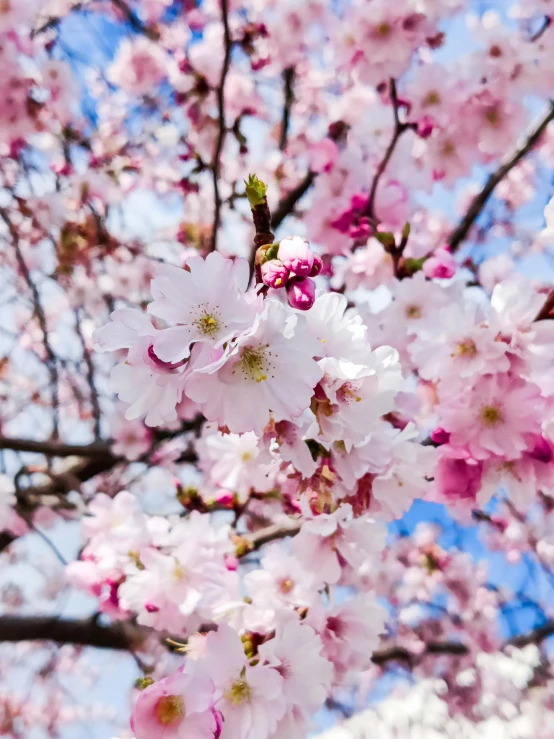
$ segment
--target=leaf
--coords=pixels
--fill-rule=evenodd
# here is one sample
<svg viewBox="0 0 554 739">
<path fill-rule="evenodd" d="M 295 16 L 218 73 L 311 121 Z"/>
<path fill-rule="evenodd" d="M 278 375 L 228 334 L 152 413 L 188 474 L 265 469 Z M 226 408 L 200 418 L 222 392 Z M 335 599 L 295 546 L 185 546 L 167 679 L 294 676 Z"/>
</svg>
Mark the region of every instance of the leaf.
<svg viewBox="0 0 554 739">
<path fill-rule="evenodd" d="M 263 203 L 266 199 L 267 185 L 263 182 L 254 174 L 250 174 L 248 179 L 245 183 L 246 187 L 246 195 L 252 209 Z"/>
</svg>

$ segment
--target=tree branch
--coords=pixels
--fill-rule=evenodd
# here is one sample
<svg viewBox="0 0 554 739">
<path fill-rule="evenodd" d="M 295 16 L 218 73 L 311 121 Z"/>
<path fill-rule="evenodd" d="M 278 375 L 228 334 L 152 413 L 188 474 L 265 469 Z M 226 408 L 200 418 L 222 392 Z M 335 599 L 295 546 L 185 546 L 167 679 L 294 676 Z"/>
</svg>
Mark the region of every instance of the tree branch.
<svg viewBox="0 0 554 739">
<path fill-rule="evenodd" d="M 466 213 L 448 239 L 448 243 L 452 252 L 456 251 L 465 239 L 497 186 L 504 178 L 536 145 L 549 124 L 554 118 L 554 102 L 552 102 L 547 110 L 531 128 L 526 137 L 524 143 L 508 156 L 497 170 L 489 176 L 482 190 L 475 196 Z"/>
<path fill-rule="evenodd" d="M 110 445 L 106 442 L 100 442 L 84 445 L 75 445 L 63 443 L 55 441 L 37 441 L 28 439 L 0 437 L 0 449 L 9 449 L 13 451 L 34 453 L 63 458 L 72 456 L 87 457 L 103 457 L 107 454 L 110 454 Z"/>
<path fill-rule="evenodd" d="M 282 152 L 286 149 L 288 138 L 288 131 L 290 123 L 290 119 L 294 97 L 293 87 L 295 75 L 295 71 L 294 67 L 288 67 L 283 71 L 284 93 L 284 102 L 281 129 L 279 143 L 279 148 Z"/>
<path fill-rule="evenodd" d="M 550 315 L 554 309 L 554 288 L 549 293 L 541 309 L 537 315 L 534 321 L 539 321 L 548 319 L 554 317 Z"/>
<path fill-rule="evenodd" d="M 148 629 L 120 622 L 106 626 L 100 624 L 94 619 L 71 620 L 52 617 L 32 617 L 5 615 L 0 617 L 0 641 L 5 642 L 36 641 L 45 641 L 118 650 L 131 650 L 137 648 L 143 643 L 150 632 Z"/>
<path fill-rule="evenodd" d="M 274 230 L 278 228 L 286 217 L 292 213 L 296 205 L 313 184 L 316 174 L 309 170 L 302 181 L 292 190 L 285 196 L 281 200 L 272 215 L 271 225 Z"/>
<path fill-rule="evenodd" d="M 247 544 L 247 550 L 245 554 L 258 549 L 268 543 L 281 539 L 298 534 L 301 528 L 301 524 L 298 520 L 292 519 L 285 525 L 280 525 L 276 524 L 268 526 L 252 534 L 248 535 L 243 538 Z"/>
<path fill-rule="evenodd" d="M 224 91 L 227 74 L 229 70 L 232 44 L 228 20 L 228 0 L 221 0 L 221 10 L 224 35 L 224 57 L 220 80 L 216 93 L 218 108 L 218 132 L 212 165 L 214 197 L 215 204 L 214 213 L 214 220 L 211 244 L 211 250 L 215 251 L 217 247 L 217 237 L 220 224 L 222 203 L 219 188 L 219 182 L 221 166 L 221 155 L 227 131 L 225 119 L 225 100 Z"/>
</svg>

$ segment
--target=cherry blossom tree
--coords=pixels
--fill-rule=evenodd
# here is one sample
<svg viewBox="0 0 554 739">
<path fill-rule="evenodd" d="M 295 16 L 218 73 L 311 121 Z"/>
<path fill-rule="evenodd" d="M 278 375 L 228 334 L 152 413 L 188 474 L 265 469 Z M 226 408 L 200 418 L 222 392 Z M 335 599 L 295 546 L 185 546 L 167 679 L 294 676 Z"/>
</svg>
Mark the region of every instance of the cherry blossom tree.
<svg viewBox="0 0 554 739">
<path fill-rule="evenodd" d="M 554 124 L 553 0 L 303 0 L 0 0 L 0 177 L 0 735 L 17 739 L 90 735 L 98 739 L 299 739 L 322 730 L 331 739 L 358 737 L 476 737 L 553 739 L 554 693 L 550 637 L 554 636 Z"/>
</svg>

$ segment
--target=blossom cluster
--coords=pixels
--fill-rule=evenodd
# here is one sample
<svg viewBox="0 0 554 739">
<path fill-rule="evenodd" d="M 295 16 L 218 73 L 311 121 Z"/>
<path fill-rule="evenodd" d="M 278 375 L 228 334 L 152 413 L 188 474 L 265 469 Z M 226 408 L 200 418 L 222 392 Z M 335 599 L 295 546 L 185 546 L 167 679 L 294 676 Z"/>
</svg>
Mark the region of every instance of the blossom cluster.
<svg viewBox="0 0 554 739">
<path fill-rule="evenodd" d="M 553 0 L 395 0 L 231 0 L 0 0 L 0 175 L 2 186 L 0 209 L 0 630 L 0 649 L 0 735 L 57 737 L 68 722 L 118 722 L 113 706 L 68 706 L 67 676 L 103 680 L 119 659 L 109 651 L 90 668 L 84 646 L 113 646 L 143 677 L 133 694 L 132 731 L 137 739 L 302 739 L 315 728 L 321 711 L 348 714 L 391 691 L 381 707 L 337 731 L 355 735 L 550 737 L 553 687 L 546 641 L 553 631 L 554 459 L 552 246 L 554 242 L 554 199 L 547 207 L 554 165 Z M 91 606 L 92 618 L 71 617 L 84 601 Z M 73 586 L 90 598 L 67 598 Z"/>
</svg>

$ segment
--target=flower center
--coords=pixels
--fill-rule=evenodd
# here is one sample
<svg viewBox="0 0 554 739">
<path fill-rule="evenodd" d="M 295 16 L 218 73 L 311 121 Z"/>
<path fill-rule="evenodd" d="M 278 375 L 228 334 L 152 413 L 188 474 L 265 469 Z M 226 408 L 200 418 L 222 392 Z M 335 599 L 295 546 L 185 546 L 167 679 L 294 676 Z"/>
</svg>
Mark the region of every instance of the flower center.
<svg viewBox="0 0 554 739">
<path fill-rule="evenodd" d="M 165 726 L 172 725 L 181 721 L 184 716 L 184 703 L 181 697 L 173 695 L 168 696 L 162 696 L 157 702 L 154 709 L 156 717 L 159 723 Z"/>
<path fill-rule="evenodd" d="M 392 33 L 392 28 L 391 24 L 387 22 L 383 22 L 376 27 L 376 35 L 380 38 L 386 38 Z"/>
<path fill-rule="evenodd" d="M 219 331 L 221 326 L 220 322 L 214 313 L 208 313 L 206 312 L 197 319 L 193 323 L 201 334 L 205 336 L 212 337 L 216 335 Z"/>
<path fill-rule="evenodd" d="M 428 93 L 423 102 L 423 106 L 425 107 L 438 105 L 441 101 L 441 97 L 437 91 L 433 90 Z"/>
<path fill-rule="evenodd" d="M 241 357 L 240 366 L 244 376 L 254 380 L 258 383 L 267 380 L 267 376 L 269 369 L 266 354 L 266 346 L 261 347 L 250 347 L 243 349 Z"/>
<path fill-rule="evenodd" d="M 503 421 L 503 418 L 501 410 L 498 406 L 494 405 L 486 405 L 481 410 L 481 417 L 483 421 L 486 426 L 493 427 L 497 425 Z"/>
<path fill-rule="evenodd" d="M 359 395 L 359 383 L 346 382 L 341 386 L 337 392 L 337 399 L 342 402 L 349 404 L 354 400 L 355 402 L 359 402 L 363 399 Z"/>
<path fill-rule="evenodd" d="M 173 577 L 176 582 L 184 582 L 187 578 L 187 573 L 184 567 L 176 560 L 175 565 L 173 569 Z"/>
<path fill-rule="evenodd" d="M 11 9 L 11 0 L 0 0 L 0 14 L 7 14 Z"/>
<path fill-rule="evenodd" d="M 492 108 L 487 111 L 485 115 L 486 121 L 494 128 L 498 128 L 501 123 L 501 117 L 499 112 L 496 108 Z"/>
<path fill-rule="evenodd" d="M 477 348 L 474 341 L 470 339 L 465 339 L 458 344 L 454 352 L 451 356 L 475 357 L 477 353 Z"/>
<path fill-rule="evenodd" d="M 421 317 L 421 310 L 419 306 L 415 305 L 411 305 L 406 307 L 406 317 L 410 318 L 414 318 L 416 319 Z"/>
<path fill-rule="evenodd" d="M 293 581 L 289 578 L 284 580 L 280 583 L 279 589 L 281 593 L 286 594 L 290 593 L 292 590 L 294 585 Z"/>
<path fill-rule="evenodd" d="M 251 689 L 247 682 L 242 678 L 235 681 L 225 695 L 225 698 L 231 703 L 236 706 L 242 703 L 250 700 L 251 694 Z"/>
<path fill-rule="evenodd" d="M 449 157 L 454 155 L 455 151 L 455 147 L 454 143 L 450 140 L 446 140 L 443 145 L 441 152 L 443 156 Z"/>
</svg>

